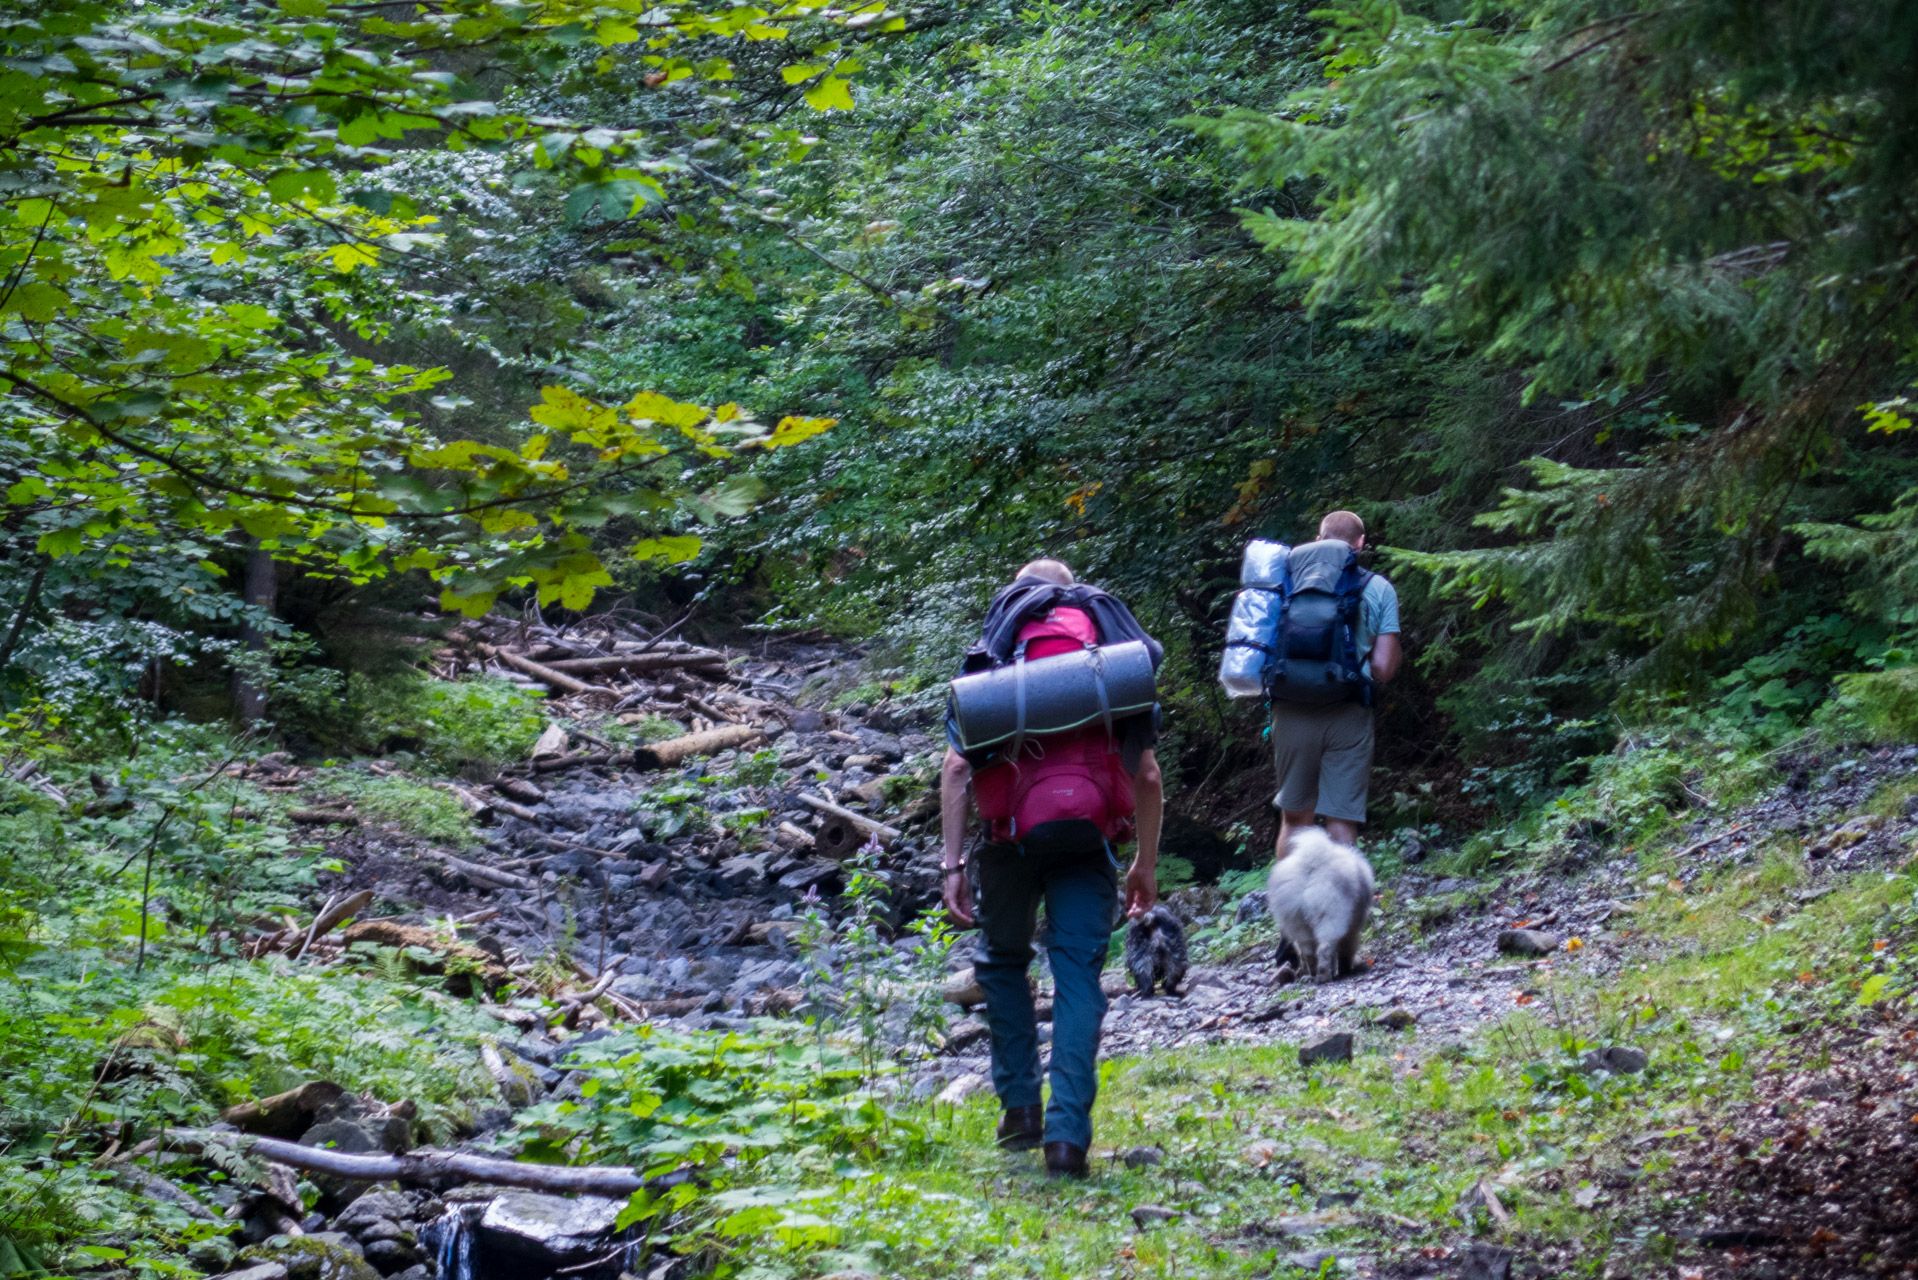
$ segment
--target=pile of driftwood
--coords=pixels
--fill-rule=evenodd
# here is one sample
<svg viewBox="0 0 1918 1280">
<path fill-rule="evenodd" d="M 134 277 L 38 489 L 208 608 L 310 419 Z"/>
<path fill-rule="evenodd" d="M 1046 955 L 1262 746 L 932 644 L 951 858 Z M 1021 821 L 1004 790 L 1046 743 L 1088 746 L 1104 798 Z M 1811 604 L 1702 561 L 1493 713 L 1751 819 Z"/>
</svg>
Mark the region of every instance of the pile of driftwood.
<svg viewBox="0 0 1918 1280">
<path fill-rule="evenodd" d="M 765 735 L 785 709 L 749 694 L 750 682 L 730 671 L 726 653 L 673 639 L 648 636 L 609 615 L 597 615 L 573 627 L 489 617 L 457 627 L 433 655 L 432 672 L 445 680 L 486 672 L 547 689 L 554 710 L 577 722 L 607 716 L 629 725 L 648 718 L 671 722 L 683 730 L 678 736 L 625 753 L 583 729 L 552 726 L 536 746 L 528 764 L 512 771 L 497 800 L 466 792 L 459 797 L 477 815 L 482 808 L 520 817 L 542 798 L 536 777 L 576 766 L 599 764 L 631 765 L 640 769 L 669 769 L 687 759 L 742 747 Z"/>
</svg>

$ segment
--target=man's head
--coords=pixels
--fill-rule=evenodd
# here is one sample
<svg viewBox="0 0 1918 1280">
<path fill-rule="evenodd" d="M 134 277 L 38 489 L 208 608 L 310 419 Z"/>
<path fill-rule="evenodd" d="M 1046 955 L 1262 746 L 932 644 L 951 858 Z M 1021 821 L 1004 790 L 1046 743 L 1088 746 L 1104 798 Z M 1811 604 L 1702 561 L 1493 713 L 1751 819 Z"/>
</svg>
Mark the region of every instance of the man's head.
<svg viewBox="0 0 1918 1280">
<path fill-rule="evenodd" d="M 1058 559 L 1042 558 L 1028 563 L 1019 570 L 1016 578 L 1034 577 L 1058 585 L 1072 585 L 1075 581 L 1074 575 L 1068 566 Z"/>
<path fill-rule="evenodd" d="M 1364 549 L 1365 528 L 1361 518 L 1351 511 L 1337 510 L 1326 515 L 1321 522 L 1318 535 L 1321 540 L 1335 540 L 1345 542 L 1356 550 Z"/>
</svg>

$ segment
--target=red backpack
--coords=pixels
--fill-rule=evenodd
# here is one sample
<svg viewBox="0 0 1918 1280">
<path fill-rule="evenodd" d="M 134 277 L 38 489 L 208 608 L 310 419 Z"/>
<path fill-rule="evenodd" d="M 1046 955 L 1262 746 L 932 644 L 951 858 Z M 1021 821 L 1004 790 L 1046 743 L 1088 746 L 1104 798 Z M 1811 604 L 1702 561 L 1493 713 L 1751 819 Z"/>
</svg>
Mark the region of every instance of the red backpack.
<svg viewBox="0 0 1918 1280">
<path fill-rule="evenodd" d="M 989 841 L 1030 847 L 1122 842 L 1132 836 L 1135 805 L 1131 776 L 1125 771 L 1119 746 L 1101 724 L 1024 738 L 1016 759 L 1001 759 L 973 773 L 971 789 Z M 1027 658 L 1036 659 L 1098 644 L 1099 637 L 1092 618 L 1083 610 L 1064 606 L 1022 627 L 1017 638 Z"/>
</svg>

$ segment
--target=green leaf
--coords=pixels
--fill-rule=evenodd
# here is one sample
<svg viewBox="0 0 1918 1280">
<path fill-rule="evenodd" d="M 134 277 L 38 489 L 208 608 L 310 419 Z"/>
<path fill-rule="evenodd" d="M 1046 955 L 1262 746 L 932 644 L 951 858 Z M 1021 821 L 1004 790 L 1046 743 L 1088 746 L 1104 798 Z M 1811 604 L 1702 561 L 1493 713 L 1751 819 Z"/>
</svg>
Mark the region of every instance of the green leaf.
<svg viewBox="0 0 1918 1280">
<path fill-rule="evenodd" d="M 748 474 L 735 476 L 703 495 L 708 505 L 721 514 L 729 516 L 743 516 L 753 509 L 766 492 L 766 485 L 758 477 Z"/>
<path fill-rule="evenodd" d="M 699 552 L 702 546 L 701 538 L 687 535 L 645 539 L 634 545 L 630 553 L 635 560 L 643 562 L 658 560 L 668 565 L 682 563 L 693 559 Z"/>
<path fill-rule="evenodd" d="M 27 321 L 38 323 L 50 320 L 71 301 L 69 295 L 57 287 L 41 281 L 30 281 L 18 285 L 0 304 L 0 314 L 18 314 Z"/>
<path fill-rule="evenodd" d="M 829 75 L 805 91 L 805 99 L 809 106 L 819 111 L 842 110 L 851 110 L 855 105 L 850 93 L 849 83 L 844 77 Z"/>
<path fill-rule="evenodd" d="M 1873 975 L 1865 979 L 1860 988 L 1856 1002 L 1862 1006 L 1872 1005 L 1881 997 L 1889 981 L 1889 975 L 1881 973 Z"/>
<path fill-rule="evenodd" d="M 325 169 L 283 169 L 270 176 L 265 183 L 266 190 L 273 199 L 286 203 L 309 197 L 322 205 L 335 201 L 337 191 L 333 176 Z"/>
</svg>

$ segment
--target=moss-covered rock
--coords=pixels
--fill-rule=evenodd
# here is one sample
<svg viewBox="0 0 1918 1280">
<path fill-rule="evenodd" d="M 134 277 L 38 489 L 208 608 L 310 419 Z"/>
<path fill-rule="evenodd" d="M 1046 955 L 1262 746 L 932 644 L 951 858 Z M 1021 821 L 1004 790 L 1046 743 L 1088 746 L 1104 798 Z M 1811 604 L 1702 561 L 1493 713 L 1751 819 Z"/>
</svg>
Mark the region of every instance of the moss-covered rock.
<svg viewBox="0 0 1918 1280">
<path fill-rule="evenodd" d="M 243 1250 L 240 1255 L 240 1262 L 277 1262 L 286 1268 L 288 1280 L 381 1280 L 379 1272 L 365 1260 L 358 1245 L 347 1236 L 331 1232 L 297 1237 L 275 1236 L 262 1243 Z"/>
</svg>

